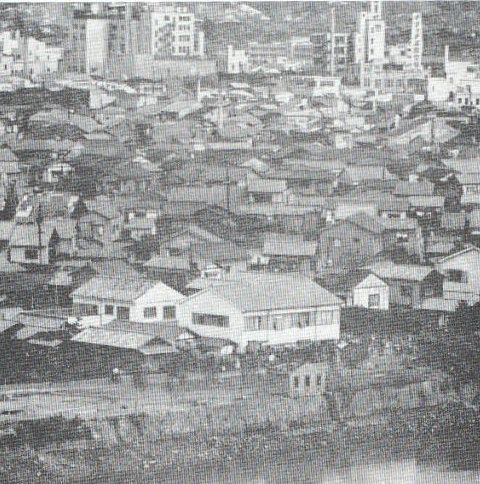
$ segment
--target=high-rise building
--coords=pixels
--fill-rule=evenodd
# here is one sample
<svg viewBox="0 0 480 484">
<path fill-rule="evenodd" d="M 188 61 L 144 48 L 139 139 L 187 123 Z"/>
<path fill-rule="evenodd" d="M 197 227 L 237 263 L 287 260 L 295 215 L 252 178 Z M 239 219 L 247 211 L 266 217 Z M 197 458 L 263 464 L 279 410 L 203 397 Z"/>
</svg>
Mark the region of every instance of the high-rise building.
<svg viewBox="0 0 480 484">
<path fill-rule="evenodd" d="M 367 62 L 383 62 L 385 57 L 385 23 L 382 17 L 382 2 L 378 1 L 371 1 L 369 11 L 362 11 L 357 22 L 357 30 L 355 36 L 355 63 L 362 65 Z"/>
<path fill-rule="evenodd" d="M 334 44 L 333 49 L 331 44 L 332 34 L 330 31 L 325 33 L 317 34 L 312 35 L 311 39 L 313 46 L 313 64 L 321 74 L 326 75 L 335 76 L 344 74 L 353 59 L 352 36 L 348 33 L 333 33 Z"/>
<path fill-rule="evenodd" d="M 150 41 L 150 53 L 158 57 L 180 56 L 191 57 L 203 57 L 205 53 L 204 50 L 204 33 L 195 26 L 195 15 L 184 6 L 166 5 L 156 4 L 150 14 L 150 26 L 151 30 Z"/>
<path fill-rule="evenodd" d="M 148 12 L 138 5 L 126 3 L 104 4 L 88 3 L 84 4 L 76 4 L 72 12 L 65 52 L 65 59 L 64 68 L 68 71 L 103 76 L 106 69 L 107 63 L 118 57 L 123 57 L 149 53 L 148 18 Z"/>
<path fill-rule="evenodd" d="M 422 18 L 421 13 L 414 13 L 412 16 L 411 37 L 410 42 L 411 55 L 411 59 L 412 67 L 416 69 L 422 69 L 423 43 L 423 35 Z"/>
</svg>

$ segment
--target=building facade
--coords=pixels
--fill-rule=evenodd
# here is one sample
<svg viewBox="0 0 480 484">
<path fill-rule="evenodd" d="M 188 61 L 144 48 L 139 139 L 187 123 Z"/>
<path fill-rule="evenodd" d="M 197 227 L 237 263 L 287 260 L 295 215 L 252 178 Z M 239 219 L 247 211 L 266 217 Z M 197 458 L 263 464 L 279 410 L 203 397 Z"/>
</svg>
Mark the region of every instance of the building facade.
<svg viewBox="0 0 480 484">
<path fill-rule="evenodd" d="M 164 5 L 159 4 L 154 6 L 150 14 L 150 24 L 151 32 L 150 39 L 151 43 L 150 48 L 150 53 L 159 57 L 177 56 L 192 57 L 203 57 L 205 53 L 204 46 L 204 33 L 195 26 L 195 14 L 190 12 L 187 7 Z"/>
</svg>

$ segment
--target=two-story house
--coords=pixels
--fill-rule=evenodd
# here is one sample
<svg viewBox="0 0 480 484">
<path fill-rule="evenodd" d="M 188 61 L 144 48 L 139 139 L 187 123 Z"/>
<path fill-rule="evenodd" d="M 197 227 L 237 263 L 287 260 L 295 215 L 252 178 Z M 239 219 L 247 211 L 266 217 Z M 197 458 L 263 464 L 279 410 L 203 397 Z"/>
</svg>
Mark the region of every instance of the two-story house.
<svg viewBox="0 0 480 484">
<path fill-rule="evenodd" d="M 316 254 L 317 261 L 316 266 L 317 276 L 322 277 L 327 274 L 334 274 L 355 269 L 374 256 L 392 246 L 395 241 L 394 234 L 387 232 L 382 222 L 384 219 L 377 217 L 372 217 L 362 212 L 359 212 L 320 231 L 317 238 L 318 246 Z"/>
<path fill-rule="evenodd" d="M 382 223 L 385 229 L 386 233 L 392 234 L 394 243 L 393 247 L 404 250 L 409 255 L 416 256 L 421 262 L 424 257 L 424 240 L 421 228 L 417 219 L 409 218 L 383 218 Z"/>
</svg>

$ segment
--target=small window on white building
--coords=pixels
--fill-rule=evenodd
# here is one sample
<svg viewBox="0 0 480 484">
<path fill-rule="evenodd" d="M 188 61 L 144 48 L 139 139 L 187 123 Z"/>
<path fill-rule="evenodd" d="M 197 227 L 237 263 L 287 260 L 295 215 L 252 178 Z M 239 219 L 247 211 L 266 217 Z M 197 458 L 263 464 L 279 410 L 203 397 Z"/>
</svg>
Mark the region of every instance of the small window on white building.
<svg viewBox="0 0 480 484">
<path fill-rule="evenodd" d="M 164 306 L 163 309 L 163 320 L 172 320 L 176 319 L 176 307 L 174 306 Z"/>
<path fill-rule="evenodd" d="M 129 307 L 119 306 L 117 308 L 117 318 L 121 320 L 127 320 L 127 322 L 130 318 L 130 309 Z"/>
<path fill-rule="evenodd" d="M 105 314 L 108 315 L 113 315 L 114 313 L 114 306 L 112 305 L 105 305 Z"/>
<path fill-rule="evenodd" d="M 37 260 L 39 255 L 39 250 L 37 249 L 25 249 L 25 259 L 30 260 Z"/>
<path fill-rule="evenodd" d="M 371 308 L 378 308 L 380 304 L 380 294 L 370 294 L 368 297 L 368 307 Z"/>
<path fill-rule="evenodd" d="M 144 310 L 144 318 L 149 319 L 155 318 L 157 315 L 157 308 L 155 307 L 145 307 Z"/>
</svg>

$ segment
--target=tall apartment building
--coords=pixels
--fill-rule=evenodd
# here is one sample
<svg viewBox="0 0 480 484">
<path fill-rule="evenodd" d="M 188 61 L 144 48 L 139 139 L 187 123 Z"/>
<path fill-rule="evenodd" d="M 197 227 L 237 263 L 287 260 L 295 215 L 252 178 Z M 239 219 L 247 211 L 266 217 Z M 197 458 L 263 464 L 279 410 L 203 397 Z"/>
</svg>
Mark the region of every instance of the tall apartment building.
<svg viewBox="0 0 480 484">
<path fill-rule="evenodd" d="M 415 69 L 422 69 L 423 43 L 423 33 L 422 18 L 421 13 L 413 13 L 412 17 L 411 36 L 410 43 L 411 55 L 412 67 Z"/>
<path fill-rule="evenodd" d="M 151 31 L 150 40 L 150 53 L 158 57 L 180 56 L 191 57 L 202 57 L 205 55 L 204 42 L 204 33 L 195 26 L 195 14 L 190 12 L 187 7 L 182 6 L 164 5 L 159 4 L 154 6 L 150 14 L 150 27 Z"/>
<path fill-rule="evenodd" d="M 148 13 L 143 6 L 132 4 L 86 3 L 84 4 L 76 4 L 72 12 L 66 45 L 64 67 L 66 71 L 102 76 L 106 69 L 107 64 L 117 57 L 123 58 L 139 54 L 149 53 L 149 20 Z"/>
<path fill-rule="evenodd" d="M 45 42 L 37 40 L 31 37 L 22 37 L 19 31 L 5 31 L 0 33 L 0 75 L 17 75 L 29 77 L 33 77 L 50 74 L 58 71 L 63 55 L 63 48 L 48 46 Z"/>
<path fill-rule="evenodd" d="M 382 17 L 382 1 L 371 1 L 369 11 L 362 11 L 357 22 L 357 30 L 355 36 L 355 52 L 354 56 L 355 62 L 361 66 L 365 63 L 375 62 L 380 63 L 384 62 L 385 58 L 385 23 Z"/>
<path fill-rule="evenodd" d="M 312 35 L 311 39 L 313 46 L 313 64 L 322 75 L 326 75 L 335 76 L 344 74 L 353 59 L 352 35 L 348 33 L 337 33 L 327 32 Z M 332 50 L 332 36 L 334 44 Z"/>
<path fill-rule="evenodd" d="M 412 17 L 411 36 L 409 43 L 387 46 L 385 42 L 385 23 L 382 17 L 382 6 L 381 1 L 371 1 L 369 11 L 364 11 L 359 15 L 355 37 L 355 61 L 359 67 L 360 79 L 361 86 L 372 89 L 379 93 L 398 92 L 409 92 L 420 93 L 425 90 L 425 74 L 422 64 L 423 42 L 422 19 L 420 13 L 414 13 Z"/>
</svg>

